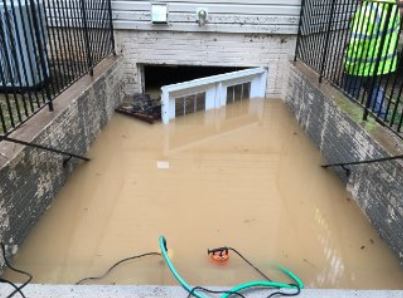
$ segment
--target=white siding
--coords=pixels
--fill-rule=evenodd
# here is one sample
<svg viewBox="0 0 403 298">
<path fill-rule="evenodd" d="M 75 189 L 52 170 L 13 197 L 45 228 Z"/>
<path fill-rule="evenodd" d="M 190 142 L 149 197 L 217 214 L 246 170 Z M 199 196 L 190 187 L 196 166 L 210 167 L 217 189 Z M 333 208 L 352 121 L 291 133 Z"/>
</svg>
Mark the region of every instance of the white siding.
<svg viewBox="0 0 403 298">
<path fill-rule="evenodd" d="M 278 34 L 297 34 L 301 0 L 216 0 L 159 0 L 158 3 L 167 3 L 168 7 L 168 25 L 153 25 L 151 22 L 151 1 L 123 0 L 112 0 L 114 24 L 116 29 L 130 29 L 160 31 L 210 32 L 235 33 L 255 33 Z M 204 8 L 209 12 L 208 23 L 204 26 L 199 26 L 196 22 L 196 12 L 198 8 Z"/>
</svg>

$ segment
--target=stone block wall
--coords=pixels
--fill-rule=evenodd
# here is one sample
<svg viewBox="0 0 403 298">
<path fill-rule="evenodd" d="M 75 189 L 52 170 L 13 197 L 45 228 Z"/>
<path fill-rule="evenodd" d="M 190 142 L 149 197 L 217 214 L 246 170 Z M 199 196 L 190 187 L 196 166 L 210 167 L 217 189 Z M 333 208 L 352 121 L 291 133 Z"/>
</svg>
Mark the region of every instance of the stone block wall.
<svg viewBox="0 0 403 298">
<path fill-rule="evenodd" d="M 285 86 L 288 60 L 295 54 L 296 35 L 291 35 L 255 34 L 254 33 L 246 34 L 194 32 L 146 31 L 122 30 L 115 30 L 117 52 L 124 56 L 124 76 L 126 83 L 126 93 L 130 94 L 141 91 L 142 82 L 140 64 L 157 64 L 203 66 L 244 67 L 263 67 L 268 68 L 267 97 L 281 97 Z"/>
<path fill-rule="evenodd" d="M 403 141 L 371 119 L 367 122 L 362 121 L 362 108 L 350 101 L 339 92 L 326 83 L 319 84 L 316 75 L 305 66 L 299 64 L 291 65 L 287 91 L 285 99 L 301 126 L 320 150 L 324 160 L 329 163 L 333 163 L 366 160 L 403 154 Z M 347 189 L 380 235 L 390 246 L 403 264 L 403 160 L 394 160 L 381 163 L 375 163 L 349 167 L 352 173 L 348 177 L 345 171 L 339 168 L 329 169 L 334 171 L 345 181 Z"/>
<path fill-rule="evenodd" d="M 123 87 L 121 59 L 112 58 L 103 62 L 96 68 L 94 78 L 84 77 L 54 100 L 55 112 L 50 112 L 45 108 L 27 122 L 11 136 L 25 141 L 52 147 L 65 151 L 81 155 L 85 155 L 97 135 L 111 117 L 116 105 L 123 100 Z M 74 169 L 80 162 L 73 158 L 64 168 L 63 163 L 64 156 L 26 146 L 17 145 L 2 141 L 0 147 L 0 240 L 7 245 L 8 253 L 16 253 L 18 247 L 46 209 L 50 206 L 54 198 Z"/>
</svg>

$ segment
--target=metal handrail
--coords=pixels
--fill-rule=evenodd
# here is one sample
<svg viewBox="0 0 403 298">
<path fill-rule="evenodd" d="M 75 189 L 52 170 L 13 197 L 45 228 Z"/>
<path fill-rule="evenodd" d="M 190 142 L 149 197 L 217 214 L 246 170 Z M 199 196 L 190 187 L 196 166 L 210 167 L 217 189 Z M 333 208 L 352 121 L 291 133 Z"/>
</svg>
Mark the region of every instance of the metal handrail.
<svg viewBox="0 0 403 298">
<path fill-rule="evenodd" d="M 67 159 L 63 160 L 63 166 L 65 166 L 68 161 L 72 158 L 75 158 L 86 162 L 90 161 L 90 158 L 72 153 L 60 150 L 53 147 L 41 145 L 39 144 L 31 143 L 17 139 L 9 137 L 4 136 L 0 136 L 0 141 L 4 141 L 22 145 L 46 151 L 65 156 L 67 156 Z"/>
<path fill-rule="evenodd" d="M 365 164 L 369 164 L 383 162 L 400 159 L 403 159 L 403 155 L 396 155 L 398 156 L 386 157 L 373 159 L 358 161 L 346 162 L 334 163 L 321 165 L 322 168 L 339 167 L 343 168 L 349 175 L 350 170 L 345 167 L 348 166 L 353 166 Z"/>
</svg>

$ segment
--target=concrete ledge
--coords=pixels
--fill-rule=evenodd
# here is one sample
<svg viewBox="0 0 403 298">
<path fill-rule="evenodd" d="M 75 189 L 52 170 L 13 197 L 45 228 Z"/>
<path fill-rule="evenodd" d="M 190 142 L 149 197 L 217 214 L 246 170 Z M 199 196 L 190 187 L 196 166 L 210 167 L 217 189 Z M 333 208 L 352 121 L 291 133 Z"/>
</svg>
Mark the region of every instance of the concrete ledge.
<svg viewBox="0 0 403 298">
<path fill-rule="evenodd" d="M 119 298 L 174 297 L 187 297 L 187 292 L 179 286 L 84 286 L 62 285 L 45 285 L 33 284 L 27 286 L 23 291 L 26 296 L 32 298 L 40 298 L 44 297 L 51 298 L 71 298 L 75 297 L 98 298 L 110 297 Z M 374 291 L 347 290 L 305 289 L 301 293 L 297 298 L 348 298 L 352 297 L 359 298 L 403 298 L 403 291 L 372 290 Z M 251 298 L 259 298 L 268 296 L 270 291 L 256 291 L 247 295 Z M 9 285 L 0 284 L 0 293 L 11 293 L 12 289 Z M 224 288 L 214 287 L 207 287 L 210 289 L 222 290 Z"/>
</svg>

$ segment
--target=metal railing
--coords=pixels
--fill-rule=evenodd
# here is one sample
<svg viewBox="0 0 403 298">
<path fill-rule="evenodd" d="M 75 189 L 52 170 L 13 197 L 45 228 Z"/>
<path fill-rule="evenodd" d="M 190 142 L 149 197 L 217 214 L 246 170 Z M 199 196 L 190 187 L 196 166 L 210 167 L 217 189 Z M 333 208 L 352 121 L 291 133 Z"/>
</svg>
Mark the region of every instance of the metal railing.
<svg viewBox="0 0 403 298">
<path fill-rule="evenodd" d="M 363 107 L 363 119 L 367 121 L 368 115 L 372 115 L 378 122 L 387 127 L 403 139 L 403 61 L 401 21 L 401 12 L 397 4 L 372 0 L 302 0 L 301 15 L 295 60 L 299 60 L 314 70 L 318 73 L 320 83 L 324 78 L 339 89 L 351 100 Z"/>
<path fill-rule="evenodd" d="M 0 0 L 0 135 L 6 136 L 44 107 L 48 106 L 51 112 L 53 108 L 53 99 L 85 74 L 93 74 L 93 68 L 106 57 L 114 52 L 114 45 L 111 6 L 111 0 Z"/>
</svg>

